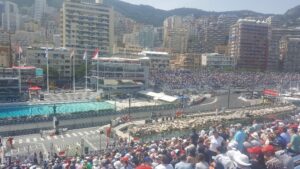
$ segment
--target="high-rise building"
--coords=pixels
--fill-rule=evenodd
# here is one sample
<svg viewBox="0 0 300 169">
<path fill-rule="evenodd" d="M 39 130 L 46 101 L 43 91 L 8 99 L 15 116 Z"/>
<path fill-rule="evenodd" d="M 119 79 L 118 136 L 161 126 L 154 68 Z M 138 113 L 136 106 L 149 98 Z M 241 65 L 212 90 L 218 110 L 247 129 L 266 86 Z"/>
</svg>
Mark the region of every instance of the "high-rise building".
<svg viewBox="0 0 300 169">
<path fill-rule="evenodd" d="M 278 70 L 279 66 L 279 62 L 280 50 L 279 51 L 280 42 L 281 38 L 282 38 L 287 35 L 300 35 L 300 29 L 292 28 L 271 28 L 270 33 L 270 34 L 269 53 L 267 69 L 273 71 L 274 71 Z"/>
<path fill-rule="evenodd" d="M 34 20 L 38 22 L 39 23 L 40 23 L 46 11 L 47 5 L 46 0 L 35 0 L 34 7 Z"/>
<path fill-rule="evenodd" d="M 209 25 L 204 28 L 204 51 L 207 52 L 214 52 L 216 46 L 220 45 L 224 45 L 228 43 L 229 30 L 223 25 L 218 23 L 212 22 Z"/>
<path fill-rule="evenodd" d="M 163 27 L 155 27 L 154 30 L 155 34 L 154 32 L 154 47 L 162 47 L 163 41 L 163 34 L 164 30 L 163 32 Z"/>
<path fill-rule="evenodd" d="M 286 36 L 282 38 L 280 42 L 280 67 L 282 71 L 291 72 L 300 72 L 300 36 Z"/>
<path fill-rule="evenodd" d="M 8 1 L 0 1 L 0 22 L 2 30 L 8 31 L 10 32 L 14 32 L 18 30 L 19 30 L 20 23 L 19 16 L 19 12 L 18 5 L 12 2 Z"/>
<path fill-rule="evenodd" d="M 10 51 L 10 43 L 9 39 L 10 37 L 9 33 L 5 32 L 0 32 L 0 67 L 10 67 L 12 63 Z"/>
<path fill-rule="evenodd" d="M 70 57 L 70 52 L 68 49 L 62 48 L 48 48 L 48 53 L 49 67 L 51 70 L 50 78 L 52 77 L 58 79 L 69 79 L 72 75 L 72 61 Z M 47 62 L 47 58 L 45 57 L 45 53 L 46 47 L 30 47 L 32 48 L 27 48 L 26 56 L 27 62 L 29 65 L 41 68 L 46 68 Z M 57 73 L 52 73 L 55 72 Z"/>
<path fill-rule="evenodd" d="M 239 19 L 238 17 L 234 15 L 229 15 L 223 14 L 219 16 L 217 22 L 219 24 L 223 24 L 228 30 L 229 31 L 231 26 L 235 24 L 238 20 Z"/>
<path fill-rule="evenodd" d="M 163 46 L 171 51 L 175 53 L 185 53 L 187 49 L 188 33 L 187 29 L 184 26 L 183 22 L 183 18 L 179 16 L 174 16 L 167 18 L 164 22 L 164 33 Z"/>
<path fill-rule="evenodd" d="M 267 18 L 266 21 L 272 28 L 278 28 L 282 26 L 283 24 L 280 18 L 280 16 L 271 16 Z"/>
<path fill-rule="evenodd" d="M 128 34 L 133 33 L 134 28 L 137 23 L 131 19 L 130 19 L 115 11 L 114 12 L 114 44 L 118 46 L 118 47 L 123 45 L 123 40 L 124 34 Z"/>
<path fill-rule="evenodd" d="M 154 40 L 155 34 L 154 27 L 151 25 L 143 25 L 139 32 L 139 42 L 141 47 L 148 48 L 150 49 L 154 47 Z"/>
<path fill-rule="evenodd" d="M 200 69 L 201 67 L 201 54 L 197 53 L 186 53 L 184 54 L 177 54 L 174 56 L 172 56 L 173 59 L 171 61 L 171 68 L 174 69 L 181 69 L 190 70 L 194 71 Z"/>
<path fill-rule="evenodd" d="M 204 53 L 206 54 L 202 54 L 202 58 L 201 60 L 202 66 L 208 67 L 221 68 L 233 68 L 234 64 L 234 61 L 232 57 L 226 56 L 224 54 L 212 53 Z"/>
<path fill-rule="evenodd" d="M 61 47 L 60 34 L 54 34 L 53 37 L 53 41 L 52 39 L 54 47 L 56 48 Z"/>
<path fill-rule="evenodd" d="M 168 70 L 170 67 L 170 61 L 171 57 L 170 57 L 169 53 L 165 52 L 147 51 L 141 51 L 143 52 L 139 53 L 139 56 L 143 57 L 144 60 L 148 60 L 149 62 L 149 68 L 151 71 L 164 70 Z"/>
<path fill-rule="evenodd" d="M 76 56 L 82 57 L 85 49 L 87 50 L 89 56 L 91 56 L 93 52 L 98 47 L 100 51 L 100 55 L 105 55 L 111 53 L 113 48 L 113 37 L 114 33 L 113 18 L 113 10 L 103 5 L 100 0 L 93 1 L 91 0 L 65 0 L 62 7 L 61 12 L 61 43 L 63 47 L 70 48 L 74 48 L 76 51 Z"/>
<path fill-rule="evenodd" d="M 123 37 L 123 44 L 125 45 L 140 46 L 139 41 L 139 34 L 138 32 L 134 32 L 129 34 L 124 34 Z"/>
<path fill-rule="evenodd" d="M 237 68 L 249 70 L 258 70 L 263 71 L 267 68 L 268 54 L 268 45 L 269 39 L 268 35 L 269 29 L 269 25 L 263 22 L 252 20 L 246 20 L 240 19 L 236 24 L 231 27 L 229 38 L 229 56 L 234 57 L 235 63 Z"/>
<path fill-rule="evenodd" d="M 139 25 L 132 33 L 126 34 L 123 35 L 123 44 L 137 46 L 145 48 L 150 48 L 150 49 L 154 47 L 154 43 L 155 33 L 156 33 L 153 26 L 151 25 Z"/>
<path fill-rule="evenodd" d="M 239 18 L 233 15 L 221 15 L 218 17 L 203 17 L 196 19 L 192 22 L 186 24 L 184 25 L 189 25 L 188 28 L 189 35 L 187 48 L 188 52 L 197 53 L 209 53 L 214 52 L 216 47 L 218 46 L 222 46 L 227 45 L 228 42 L 229 32 L 231 25 L 235 24 L 238 19 Z"/>
</svg>

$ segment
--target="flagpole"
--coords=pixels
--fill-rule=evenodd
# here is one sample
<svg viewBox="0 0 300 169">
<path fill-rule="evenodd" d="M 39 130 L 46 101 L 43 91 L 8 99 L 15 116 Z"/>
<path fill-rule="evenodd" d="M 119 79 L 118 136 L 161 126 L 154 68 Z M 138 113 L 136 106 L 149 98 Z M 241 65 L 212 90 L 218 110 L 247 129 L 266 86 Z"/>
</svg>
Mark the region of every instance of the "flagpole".
<svg viewBox="0 0 300 169">
<path fill-rule="evenodd" d="M 87 56 L 84 57 L 86 57 L 85 60 L 85 74 L 86 72 L 85 81 L 85 89 L 87 92 Z M 85 50 L 85 52 L 86 52 L 86 51 Z"/>
<path fill-rule="evenodd" d="M 47 93 L 49 93 L 49 61 L 48 56 L 49 58 L 48 53 L 48 45 L 47 43 L 46 53 L 47 51 L 46 55 L 47 67 Z"/>
<path fill-rule="evenodd" d="M 99 89 L 99 78 L 98 80 L 99 76 L 99 61 L 97 57 L 97 93 Z"/>
<path fill-rule="evenodd" d="M 19 59 L 18 63 L 19 67 L 18 71 L 19 77 L 19 93 L 21 94 L 22 89 L 21 88 L 21 79 L 22 81 L 21 76 L 21 66 L 20 68 L 21 64 L 21 60 L 20 49 L 20 45 L 18 51 L 19 49 Z"/>
<path fill-rule="evenodd" d="M 73 62 L 73 93 L 77 92 L 76 91 L 75 86 L 75 51 L 74 49 Z"/>
</svg>

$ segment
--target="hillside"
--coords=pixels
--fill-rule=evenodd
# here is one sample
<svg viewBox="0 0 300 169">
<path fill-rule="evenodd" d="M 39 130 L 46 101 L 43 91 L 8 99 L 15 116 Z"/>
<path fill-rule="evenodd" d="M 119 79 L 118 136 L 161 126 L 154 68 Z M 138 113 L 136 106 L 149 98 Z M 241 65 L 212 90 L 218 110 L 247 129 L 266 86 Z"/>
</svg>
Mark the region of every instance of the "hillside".
<svg viewBox="0 0 300 169">
<path fill-rule="evenodd" d="M 9 0 L 19 5 L 19 7 L 29 7 L 33 5 L 35 0 Z M 47 0 L 47 4 L 50 6 L 57 8 L 60 8 L 62 6 L 63 0 Z"/>
<path fill-rule="evenodd" d="M 297 6 L 288 10 L 284 15 L 288 17 L 294 18 L 295 19 L 300 17 L 300 5 Z"/>
<path fill-rule="evenodd" d="M 163 22 L 167 17 L 175 15 L 184 16 L 189 15 L 193 15 L 197 17 L 202 16 L 217 16 L 223 14 L 230 14 L 235 15 L 239 17 L 252 16 L 265 16 L 266 14 L 259 13 L 245 10 L 239 11 L 214 12 L 213 12 L 190 8 L 180 8 L 172 10 L 167 11 L 165 10 L 157 9 L 153 7 L 145 5 L 136 5 L 121 1 L 122 0 L 104 0 L 105 5 L 113 7 L 115 11 L 119 12 L 125 16 L 134 20 L 141 23 L 154 25 L 155 26 L 161 26 Z M 300 5 L 290 9 L 283 15 L 287 20 L 299 18 L 300 16 Z M 16 3 L 21 7 L 29 7 L 34 4 L 34 0 L 10 0 Z M 48 5 L 56 8 L 60 8 L 62 6 L 63 0 L 47 0 Z"/>
<path fill-rule="evenodd" d="M 108 6 L 111 6 L 117 11 L 125 16 L 130 18 L 138 22 L 157 26 L 161 26 L 163 22 L 167 17 L 175 15 L 184 16 L 189 15 L 193 15 L 197 17 L 202 16 L 214 15 L 216 16 L 222 14 L 231 14 L 236 15 L 241 17 L 248 16 L 257 16 L 266 15 L 264 14 L 258 13 L 251 11 L 239 11 L 217 12 L 210 12 L 192 8 L 180 8 L 168 11 L 157 9 L 153 7 L 145 5 L 136 5 L 125 2 L 118 0 L 104 0 L 104 4 Z"/>
</svg>

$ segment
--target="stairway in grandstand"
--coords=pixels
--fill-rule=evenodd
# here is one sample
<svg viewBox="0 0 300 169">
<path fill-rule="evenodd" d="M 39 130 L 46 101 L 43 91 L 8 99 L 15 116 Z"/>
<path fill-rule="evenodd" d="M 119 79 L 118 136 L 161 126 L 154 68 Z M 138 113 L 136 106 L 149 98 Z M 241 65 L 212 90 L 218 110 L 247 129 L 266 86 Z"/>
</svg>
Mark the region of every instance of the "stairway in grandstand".
<svg viewBox="0 0 300 169">
<path fill-rule="evenodd" d="M 45 96 L 45 100 L 51 102 L 62 102 L 79 101 L 94 101 L 99 97 L 99 93 L 95 92 L 78 92 L 76 93 L 64 93 L 50 94 L 46 94 Z"/>
</svg>

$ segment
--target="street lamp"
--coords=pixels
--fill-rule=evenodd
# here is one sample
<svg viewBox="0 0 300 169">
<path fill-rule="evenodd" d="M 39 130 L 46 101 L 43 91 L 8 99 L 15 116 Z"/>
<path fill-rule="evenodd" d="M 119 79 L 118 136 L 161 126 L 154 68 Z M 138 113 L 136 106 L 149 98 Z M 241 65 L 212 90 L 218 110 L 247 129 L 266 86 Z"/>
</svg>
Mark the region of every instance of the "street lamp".
<svg viewBox="0 0 300 169">
<path fill-rule="evenodd" d="M 131 94 L 128 94 L 129 98 L 129 103 L 128 101 L 129 105 L 128 110 L 128 115 L 130 119 L 131 115 L 130 117 L 131 109 Z"/>
<path fill-rule="evenodd" d="M 56 116 L 57 105 L 56 107 L 55 103 L 52 108 L 53 108 L 53 124 L 54 130 L 56 135 L 59 134 L 58 128 L 59 122 L 59 121 Z"/>
<path fill-rule="evenodd" d="M 228 91 L 228 105 L 227 106 L 229 110 L 230 107 L 230 99 L 231 91 L 229 86 Z"/>
</svg>

